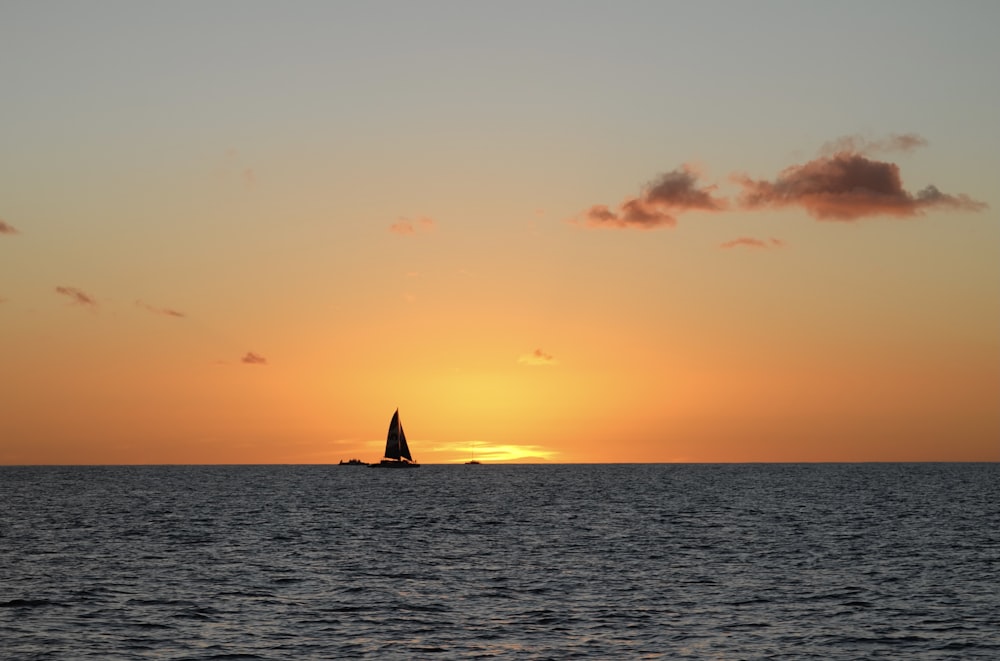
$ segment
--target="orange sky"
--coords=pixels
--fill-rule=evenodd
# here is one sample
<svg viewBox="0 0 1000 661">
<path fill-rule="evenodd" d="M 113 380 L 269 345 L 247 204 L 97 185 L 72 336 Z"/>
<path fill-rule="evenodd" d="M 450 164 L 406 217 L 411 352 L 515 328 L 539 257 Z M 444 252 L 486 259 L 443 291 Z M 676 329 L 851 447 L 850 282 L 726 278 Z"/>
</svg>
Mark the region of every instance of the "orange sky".
<svg viewBox="0 0 1000 661">
<path fill-rule="evenodd" d="M 885 7 L 726 7 L 724 26 L 712 6 L 576 8 L 570 13 L 474 4 L 416 9 L 401 3 L 388 19 L 370 5 L 245 6 L 238 22 L 218 7 L 77 7 L 61 18 L 29 3 L 8 9 L 0 31 L 0 76 L 8 83 L 0 142 L 0 464 L 319 463 L 380 458 L 390 417 L 398 406 L 416 461 L 563 462 L 1000 461 L 1000 204 L 994 195 L 1000 140 L 995 127 L 996 90 L 983 86 L 1000 54 L 988 30 L 1000 16 L 992 5 L 954 14 L 934 4 L 902 18 Z"/>
</svg>

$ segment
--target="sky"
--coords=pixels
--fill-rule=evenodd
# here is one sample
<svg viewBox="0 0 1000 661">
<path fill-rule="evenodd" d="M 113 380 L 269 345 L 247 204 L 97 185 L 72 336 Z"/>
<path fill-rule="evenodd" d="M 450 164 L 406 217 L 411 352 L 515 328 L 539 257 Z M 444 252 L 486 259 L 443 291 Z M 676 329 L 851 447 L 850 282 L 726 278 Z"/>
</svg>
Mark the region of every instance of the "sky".
<svg viewBox="0 0 1000 661">
<path fill-rule="evenodd" d="M 0 464 L 172 464 L 323 463 L 381 457 L 391 413 L 398 407 L 414 458 L 421 463 L 490 462 L 693 462 L 1000 461 L 1000 167 L 998 3 L 992 2 L 395 2 L 44 2 L 0 1 Z"/>
</svg>

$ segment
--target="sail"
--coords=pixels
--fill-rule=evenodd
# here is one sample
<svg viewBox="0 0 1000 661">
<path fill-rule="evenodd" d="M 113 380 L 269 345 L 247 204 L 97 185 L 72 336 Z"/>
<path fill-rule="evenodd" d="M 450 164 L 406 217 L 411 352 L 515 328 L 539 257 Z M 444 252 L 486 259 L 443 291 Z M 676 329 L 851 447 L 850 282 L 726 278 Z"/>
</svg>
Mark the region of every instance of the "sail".
<svg viewBox="0 0 1000 661">
<path fill-rule="evenodd" d="M 384 457 L 397 460 L 404 459 L 409 461 L 413 461 L 405 437 L 405 433 L 399 420 L 398 408 L 392 418 L 387 435 L 386 447 Z"/>
<path fill-rule="evenodd" d="M 410 451 L 407 444 L 405 433 L 400 422 L 399 429 L 399 453 L 400 457 L 410 461 L 413 461 Z"/>
</svg>

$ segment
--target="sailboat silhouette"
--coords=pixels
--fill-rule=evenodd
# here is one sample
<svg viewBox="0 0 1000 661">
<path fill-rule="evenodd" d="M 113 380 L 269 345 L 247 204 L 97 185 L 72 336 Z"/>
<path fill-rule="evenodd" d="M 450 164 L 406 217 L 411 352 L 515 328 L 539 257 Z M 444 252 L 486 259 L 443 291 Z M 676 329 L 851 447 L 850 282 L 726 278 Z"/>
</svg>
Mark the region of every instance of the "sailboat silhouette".
<svg viewBox="0 0 1000 661">
<path fill-rule="evenodd" d="M 399 412 L 397 408 L 391 420 L 387 435 L 386 446 L 384 456 L 379 463 L 374 463 L 369 466 L 375 468 L 415 468 L 421 466 L 413 460 L 408 446 L 403 428 L 399 418 Z"/>
<path fill-rule="evenodd" d="M 470 465 L 479 465 L 481 462 L 475 459 L 475 448 L 474 443 L 471 450 L 471 457 L 470 461 L 465 462 L 465 464 Z"/>
</svg>

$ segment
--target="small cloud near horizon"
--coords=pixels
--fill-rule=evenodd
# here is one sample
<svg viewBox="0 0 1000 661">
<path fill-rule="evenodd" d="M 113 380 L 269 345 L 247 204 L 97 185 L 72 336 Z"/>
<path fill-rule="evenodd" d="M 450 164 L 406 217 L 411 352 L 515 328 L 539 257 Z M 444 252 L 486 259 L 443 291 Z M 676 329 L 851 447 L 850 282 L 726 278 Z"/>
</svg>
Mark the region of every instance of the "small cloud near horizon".
<svg viewBox="0 0 1000 661">
<path fill-rule="evenodd" d="M 140 307 L 152 313 L 179 318 L 187 317 L 185 313 L 169 308 L 158 308 L 150 305 L 140 300 L 136 300 L 135 304 Z"/>
<path fill-rule="evenodd" d="M 465 462 L 473 453 L 475 459 L 485 463 L 518 462 L 529 461 L 535 459 L 547 462 L 561 453 L 538 445 L 496 444 L 485 442 L 460 442 L 450 441 L 436 444 L 429 449 L 434 453 L 445 453 L 449 455 L 459 455 L 448 460 L 450 463 Z"/>
<path fill-rule="evenodd" d="M 523 354 L 518 359 L 518 363 L 531 366 L 545 366 L 556 365 L 557 363 L 553 356 L 544 352 L 540 349 L 537 349 L 529 354 Z"/>
<path fill-rule="evenodd" d="M 266 358 L 260 355 L 253 352 L 248 352 L 241 358 L 241 362 L 245 364 L 260 365 L 266 365 L 267 363 Z"/>
<path fill-rule="evenodd" d="M 15 227 L 9 224 L 2 219 L 0 219 L 0 234 L 17 234 L 20 232 Z"/>
<path fill-rule="evenodd" d="M 400 218 L 388 228 L 391 233 L 402 235 L 409 235 L 419 233 L 425 233 L 433 231 L 436 227 L 436 223 L 432 218 L 426 217 L 422 217 L 412 221 L 406 218 Z"/>
<path fill-rule="evenodd" d="M 728 249 L 742 246 L 752 248 L 778 248 L 783 247 L 787 244 L 782 240 L 775 238 L 771 238 L 765 241 L 761 239 L 750 237 L 740 237 L 720 244 L 720 248 Z"/>
<path fill-rule="evenodd" d="M 797 206 L 819 220 L 852 222 L 866 217 L 887 216 L 903 218 L 923 215 L 926 210 L 945 208 L 963 211 L 981 211 L 989 206 L 964 194 L 947 194 L 930 184 L 914 194 L 904 189 L 898 164 L 868 158 L 871 151 L 908 151 L 927 144 L 921 136 L 912 133 L 892 136 L 879 142 L 852 135 L 825 144 L 819 157 L 808 162 L 787 167 L 772 181 L 756 180 L 741 174 L 733 175 L 732 180 L 743 188 L 739 201 L 740 209 L 751 210 Z"/>
<path fill-rule="evenodd" d="M 77 288 L 64 286 L 57 286 L 54 291 L 61 295 L 69 297 L 74 304 L 91 307 L 97 307 L 97 300 L 88 294 Z"/>
<path fill-rule="evenodd" d="M 646 185 L 638 197 L 626 198 L 614 211 L 605 205 L 593 205 L 582 214 L 582 218 L 573 219 L 569 222 L 591 228 L 640 229 L 653 229 L 676 226 L 678 214 L 688 211 L 703 211 L 718 212 L 728 208 L 728 200 L 714 196 L 717 185 L 698 186 L 699 173 L 691 165 L 685 164 L 679 168 L 664 174 Z"/>
</svg>

